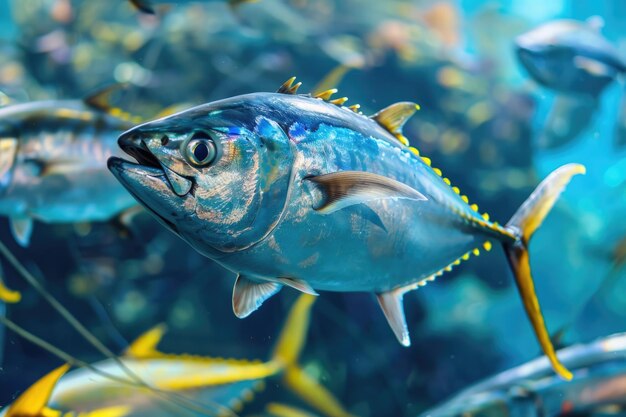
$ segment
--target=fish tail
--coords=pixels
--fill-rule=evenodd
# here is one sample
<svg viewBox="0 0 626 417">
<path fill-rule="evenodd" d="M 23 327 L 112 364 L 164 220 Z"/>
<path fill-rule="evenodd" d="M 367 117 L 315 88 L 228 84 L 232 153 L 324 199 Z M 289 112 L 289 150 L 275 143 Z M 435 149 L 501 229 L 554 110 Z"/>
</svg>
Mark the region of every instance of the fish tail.
<svg viewBox="0 0 626 417">
<path fill-rule="evenodd" d="M 534 331 L 544 353 L 548 358 L 554 370 L 558 375 L 567 380 L 572 379 L 572 373 L 559 361 L 547 330 L 535 290 L 530 268 L 528 245 L 531 238 L 551 209 L 566 186 L 574 175 L 585 173 L 585 167 L 579 164 L 568 164 L 557 169 L 544 179 L 517 211 L 504 228 L 517 238 L 513 241 L 502 241 L 510 265 L 513 271 L 518 289 L 520 293 L 526 312 L 531 322 Z"/>
<path fill-rule="evenodd" d="M 292 308 L 274 349 L 271 361 L 281 365 L 284 370 L 282 376 L 284 384 L 296 395 L 323 414 L 330 417 L 350 417 L 351 415 L 344 409 L 336 398 L 316 380 L 307 374 L 298 364 L 298 360 L 305 344 L 309 326 L 311 308 L 317 297 L 309 294 L 302 294 Z"/>
<path fill-rule="evenodd" d="M 285 367 L 296 364 L 305 343 L 310 321 L 310 312 L 316 297 L 308 294 L 302 294 L 294 304 L 289 313 L 273 352 L 271 359 Z"/>
</svg>

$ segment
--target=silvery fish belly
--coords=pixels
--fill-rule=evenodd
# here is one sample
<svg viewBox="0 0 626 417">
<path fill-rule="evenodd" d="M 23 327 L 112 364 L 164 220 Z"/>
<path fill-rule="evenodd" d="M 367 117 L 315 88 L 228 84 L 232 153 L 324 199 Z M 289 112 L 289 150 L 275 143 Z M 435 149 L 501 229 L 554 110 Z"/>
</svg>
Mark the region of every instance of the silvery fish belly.
<svg viewBox="0 0 626 417">
<path fill-rule="evenodd" d="M 88 104 L 88 101 L 47 101 L 10 105 L 0 109 L 0 194 L 0 214 L 10 217 L 12 230 L 20 244 L 27 245 L 31 233 L 33 219 L 50 223 L 66 223 L 109 220 L 135 203 L 106 168 L 106 159 L 120 152 L 115 142 L 118 134 L 133 125 L 130 121 L 115 117 Z"/>
<path fill-rule="evenodd" d="M 571 381 L 565 381 L 551 375 L 549 363 L 544 358 L 540 358 L 492 377 L 465 390 L 441 405 L 422 414 L 422 417 L 482 416 L 487 415 L 510 416 L 546 417 L 584 415 L 588 416 L 601 415 L 624 415 L 626 404 L 626 334 L 616 334 L 588 344 L 572 346 L 559 351 L 560 358 L 574 373 L 575 378 Z"/>
<path fill-rule="evenodd" d="M 582 165 L 567 165 L 554 172 L 537 189 L 504 228 L 490 221 L 446 178 L 410 145 L 400 129 L 418 108 L 413 102 L 396 103 L 368 118 L 358 111 L 358 106 L 344 107 L 345 98 L 331 100 L 334 89 L 315 95 L 296 95 L 297 87 L 290 78 L 276 93 L 253 93 L 207 104 L 129 130 L 119 138 L 120 147 L 137 160 L 138 165 L 115 157 L 109 160 L 109 167 L 125 187 L 166 226 L 199 251 L 238 274 L 233 294 L 233 308 L 238 317 L 245 317 L 284 285 L 312 294 L 317 290 L 374 292 L 397 338 L 406 346 L 410 343 L 401 303 L 403 294 L 426 283 L 482 249 L 490 249 L 493 241 L 502 242 L 509 257 L 525 306 L 544 349 L 557 364 L 538 306 L 530 273 L 526 244 L 573 175 L 584 172 Z"/>
</svg>

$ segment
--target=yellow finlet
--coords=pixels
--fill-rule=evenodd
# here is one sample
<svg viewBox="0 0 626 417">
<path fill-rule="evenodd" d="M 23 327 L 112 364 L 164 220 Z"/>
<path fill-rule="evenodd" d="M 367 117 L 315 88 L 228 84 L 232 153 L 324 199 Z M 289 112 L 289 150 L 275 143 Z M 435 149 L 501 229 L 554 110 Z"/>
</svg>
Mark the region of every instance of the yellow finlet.
<svg viewBox="0 0 626 417">
<path fill-rule="evenodd" d="M 167 326 L 162 323 L 147 331 L 135 339 L 125 351 L 125 355 L 130 357 L 141 358 L 151 357 L 160 354 L 157 349 L 157 347 L 167 330 Z"/>
<path fill-rule="evenodd" d="M 427 157 L 421 156 L 422 160 L 426 165 L 430 167 L 431 165 L 431 159 Z"/>
<path fill-rule="evenodd" d="M 479 256 L 480 254 L 480 252 L 478 248 L 474 248 L 476 249 L 473 249 L 472 253 L 476 256 Z"/>
<path fill-rule="evenodd" d="M 358 112 L 358 111 L 360 108 L 361 107 L 360 104 L 355 104 L 348 107 L 348 108 L 354 112 Z"/>
<path fill-rule="evenodd" d="M 479 207 L 478 206 L 477 204 L 471 204 L 470 207 L 473 211 L 478 212 Z"/>
<path fill-rule="evenodd" d="M 492 249 L 492 245 L 490 241 L 486 241 L 483 243 L 483 247 L 486 251 L 490 251 Z"/>
<path fill-rule="evenodd" d="M 409 147 L 409 150 L 416 156 L 420 156 L 419 150 L 417 148 L 413 147 Z"/>
<path fill-rule="evenodd" d="M 335 94 L 339 91 L 335 88 L 333 88 L 321 92 L 314 95 L 315 98 L 317 98 L 321 99 L 325 101 L 329 101 L 333 94 Z"/>
<path fill-rule="evenodd" d="M 470 259 L 470 253 L 468 252 L 466 253 L 463 255 L 462 254 L 462 259 L 466 261 Z"/>
<path fill-rule="evenodd" d="M 6 287 L 6 286 L 2 279 L 0 279 L 0 301 L 11 304 L 21 302 L 21 293 L 18 291 L 12 290 Z"/>
<path fill-rule="evenodd" d="M 461 199 L 466 203 L 469 203 L 469 200 L 467 196 L 465 195 L 461 195 Z"/>
<path fill-rule="evenodd" d="M 50 372 L 33 384 L 16 399 L 9 407 L 5 417 L 39 417 L 45 409 L 54 388 L 59 380 L 70 368 L 70 364 L 65 364 Z"/>
<path fill-rule="evenodd" d="M 435 173 L 439 176 L 442 176 L 442 171 L 438 168 L 432 168 Z"/>
<path fill-rule="evenodd" d="M 277 91 L 277 93 L 296 95 L 298 89 L 302 84 L 303 83 L 299 82 L 293 86 L 293 82 L 297 79 L 296 78 L 295 76 L 290 78 L 281 85 Z"/>
<path fill-rule="evenodd" d="M 488 213 L 487 214 L 486 212 L 482 214 L 482 216 L 485 221 L 489 221 L 490 217 Z"/>
<path fill-rule="evenodd" d="M 443 179 L 444 183 L 445 183 L 450 186 L 451 185 L 451 181 L 448 178 L 444 177 Z"/>
<path fill-rule="evenodd" d="M 341 98 L 330 100 L 329 103 L 339 106 L 341 106 L 346 102 L 348 101 L 348 97 L 341 97 Z"/>
</svg>

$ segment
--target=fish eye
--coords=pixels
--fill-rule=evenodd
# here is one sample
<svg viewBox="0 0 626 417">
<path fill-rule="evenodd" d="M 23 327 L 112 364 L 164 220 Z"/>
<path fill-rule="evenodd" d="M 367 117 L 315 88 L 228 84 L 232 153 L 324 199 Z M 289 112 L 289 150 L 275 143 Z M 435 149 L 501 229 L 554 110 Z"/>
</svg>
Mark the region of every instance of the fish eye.
<svg viewBox="0 0 626 417">
<path fill-rule="evenodd" d="M 214 162 L 217 156 L 217 148 L 213 139 L 205 132 L 200 131 L 195 133 L 186 145 L 186 154 L 187 158 L 191 164 L 200 167 L 206 166 Z"/>
</svg>

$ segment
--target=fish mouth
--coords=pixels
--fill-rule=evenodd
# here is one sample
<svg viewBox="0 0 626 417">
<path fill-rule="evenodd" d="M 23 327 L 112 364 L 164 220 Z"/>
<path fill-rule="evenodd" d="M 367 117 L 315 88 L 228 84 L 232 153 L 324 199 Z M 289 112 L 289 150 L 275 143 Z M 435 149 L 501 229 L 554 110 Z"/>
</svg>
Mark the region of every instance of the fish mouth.
<svg viewBox="0 0 626 417">
<path fill-rule="evenodd" d="M 148 167 L 164 170 L 160 162 L 148 148 L 139 136 L 130 134 L 132 135 L 123 135 L 119 137 L 118 142 L 119 147 L 127 154 L 135 159 L 138 164 Z"/>
<path fill-rule="evenodd" d="M 170 187 L 173 192 L 180 197 L 183 197 L 191 191 L 194 183 L 192 179 L 183 176 L 174 171 L 160 161 L 151 151 L 145 143 L 139 136 L 129 132 L 129 134 L 123 134 L 118 140 L 118 144 L 122 150 L 137 161 L 141 165 L 149 168 L 160 169 L 166 175 Z"/>
</svg>

